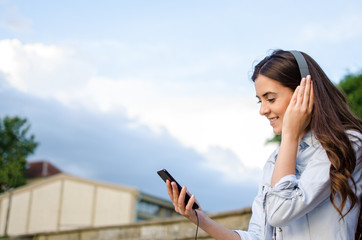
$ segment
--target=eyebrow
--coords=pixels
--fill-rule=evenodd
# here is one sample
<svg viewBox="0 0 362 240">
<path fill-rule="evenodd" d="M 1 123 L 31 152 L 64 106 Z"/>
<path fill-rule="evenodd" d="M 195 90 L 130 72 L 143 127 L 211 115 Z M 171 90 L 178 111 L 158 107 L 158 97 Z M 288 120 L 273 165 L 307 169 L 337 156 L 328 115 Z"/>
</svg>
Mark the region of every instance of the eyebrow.
<svg viewBox="0 0 362 240">
<path fill-rule="evenodd" d="M 264 97 L 265 97 L 270 94 L 276 94 L 278 93 L 274 92 L 269 91 L 265 93 L 261 96 Z M 256 95 L 257 98 L 261 98 L 260 97 Z"/>
</svg>

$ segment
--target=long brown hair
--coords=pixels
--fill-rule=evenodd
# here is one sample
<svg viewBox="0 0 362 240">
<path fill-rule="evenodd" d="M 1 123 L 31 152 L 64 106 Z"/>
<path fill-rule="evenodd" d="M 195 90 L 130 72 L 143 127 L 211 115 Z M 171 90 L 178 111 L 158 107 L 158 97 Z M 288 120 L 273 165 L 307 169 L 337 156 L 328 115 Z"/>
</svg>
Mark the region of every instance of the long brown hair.
<svg viewBox="0 0 362 240">
<path fill-rule="evenodd" d="M 346 130 L 354 130 L 362 133 L 362 121 L 355 116 L 350 110 L 345 96 L 328 78 L 319 65 L 309 56 L 305 53 L 301 52 L 306 60 L 313 83 L 314 91 L 314 106 L 310 125 L 309 126 L 325 150 L 331 163 L 329 175 L 331 186 L 330 201 L 343 219 L 359 200 L 356 194 L 356 184 L 352 176 L 358 161 L 362 161 L 362 159 L 357 159 Z M 266 57 L 255 66 L 252 78 L 253 82 L 261 74 L 279 82 L 294 91 L 301 81 L 301 77 L 297 62 L 293 55 L 289 51 L 277 50 L 270 55 Z M 342 212 L 346 204 L 348 198 L 351 204 L 349 210 L 344 214 Z M 339 207 L 335 201 L 337 197 L 341 200 Z M 349 180 L 353 182 L 353 187 L 349 184 Z"/>
</svg>

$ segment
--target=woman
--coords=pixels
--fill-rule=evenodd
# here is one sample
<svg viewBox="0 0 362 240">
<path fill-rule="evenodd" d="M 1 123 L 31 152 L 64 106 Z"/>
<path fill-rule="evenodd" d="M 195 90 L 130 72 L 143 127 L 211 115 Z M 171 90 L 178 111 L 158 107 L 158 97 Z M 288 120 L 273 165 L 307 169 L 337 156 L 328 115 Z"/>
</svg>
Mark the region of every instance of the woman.
<svg viewBox="0 0 362 240">
<path fill-rule="evenodd" d="M 331 82 L 317 63 L 307 54 L 294 51 L 277 50 L 256 65 L 252 77 L 255 85 L 256 95 L 260 104 L 260 114 L 268 118 L 275 134 L 281 134 L 281 144 L 270 157 L 264 167 L 262 181 L 252 207 L 253 212 L 248 231 L 232 231 L 219 225 L 204 214 L 201 209 L 193 210 L 192 206 L 196 199 L 192 196 L 186 207 L 184 203 L 186 187 L 179 193 L 174 182 L 167 181 L 167 189 L 176 211 L 198 225 L 215 239 L 331 239 L 359 239 L 361 228 L 357 226 L 360 214 L 362 193 L 362 121 L 356 117 L 350 112 L 345 97 Z"/>
</svg>

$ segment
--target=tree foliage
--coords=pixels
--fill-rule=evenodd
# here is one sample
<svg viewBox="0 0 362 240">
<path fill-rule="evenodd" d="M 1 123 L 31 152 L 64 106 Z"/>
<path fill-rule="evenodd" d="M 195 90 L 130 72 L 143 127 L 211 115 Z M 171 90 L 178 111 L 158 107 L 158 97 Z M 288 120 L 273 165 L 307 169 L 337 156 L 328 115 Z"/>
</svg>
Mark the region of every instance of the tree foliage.
<svg viewBox="0 0 362 240">
<path fill-rule="evenodd" d="M 35 139 L 34 135 L 29 135 L 30 124 L 27 123 L 27 119 L 23 118 L 15 117 L 10 117 L 6 116 L 4 119 L 0 119 L 0 192 L 6 191 L 9 188 L 17 187 L 25 184 L 26 180 L 24 175 L 26 168 L 26 159 L 29 155 L 33 153 L 38 145 Z"/>
<path fill-rule="evenodd" d="M 271 138 L 266 140 L 266 144 L 275 143 L 276 143 L 280 144 L 281 142 L 281 136 L 279 133 L 278 135 L 276 134 Z"/>
<path fill-rule="evenodd" d="M 353 113 L 355 113 L 358 118 L 362 119 L 362 72 L 358 74 L 348 74 L 342 79 L 338 85 L 339 88 L 345 93 L 350 107 Z"/>
</svg>

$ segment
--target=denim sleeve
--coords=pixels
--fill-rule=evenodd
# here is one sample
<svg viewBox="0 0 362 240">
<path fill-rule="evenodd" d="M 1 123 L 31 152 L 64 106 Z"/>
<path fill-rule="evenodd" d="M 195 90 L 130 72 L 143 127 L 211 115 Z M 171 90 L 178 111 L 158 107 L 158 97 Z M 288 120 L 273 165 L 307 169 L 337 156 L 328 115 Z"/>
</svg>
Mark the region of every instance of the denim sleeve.
<svg viewBox="0 0 362 240">
<path fill-rule="evenodd" d="M 324 151 L 310 160 L 306 168 L 298 180 L 295 175 L 288 175 L 281 179 L 274 187 L 266 186 L 266 191 L 264 197 L 264 207 L 268 223 L 272 226 L 277 227 L 281 227 L 288 224 L 292 221 L 306 214 L 312 210 L 330 196 L 330 187 L 329 174 L 330 162 Z"/>
</svg>

